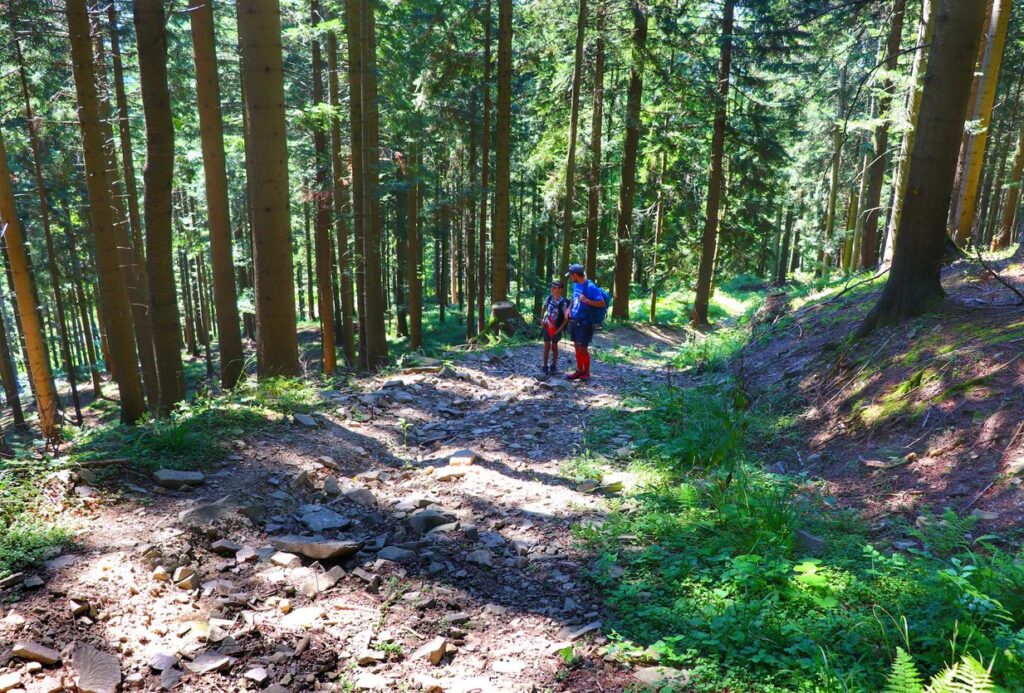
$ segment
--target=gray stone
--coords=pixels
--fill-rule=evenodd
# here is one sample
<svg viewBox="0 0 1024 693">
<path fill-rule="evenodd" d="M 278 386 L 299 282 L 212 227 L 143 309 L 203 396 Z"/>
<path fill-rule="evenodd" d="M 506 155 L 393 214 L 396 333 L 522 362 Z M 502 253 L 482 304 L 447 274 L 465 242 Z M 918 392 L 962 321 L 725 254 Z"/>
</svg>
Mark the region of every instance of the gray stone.
<svg viewBox="0 0 1024 693">
<path fill-rule="evenodd" d="M 449 512 L 439 508 L 425 508 L 414 513 L 409 517 L 409 523 L 415 531 L 421 534 L 425 533 L 437 526 L 448 524 L 458 521 L 458 517 Z"/>
<path fill-rule="evenodd" d="M 76 642 L 73 649 L 72 660 L 73 667 L 77 675 L 77 685 L 79 693 L 116 693 L 120 685 L 122 676 L 120 664 L 117 658 L 82 642 Z"/>
<path fill-rule="evenodd" d="M 634 672 L 634 677 L 642 691 L 659 691 L 668 688 L 675 690 L 679 687 L 685 687 L 689 681 L 689 672 L 660 666 L 640 668 Z"/>
<path fill-rule="evenodd" d="M 36 662 L 47 666 L 55 664 L 61 660 L 59 652 L 53 649 L 31 641 L 18 641 L 14 645 L 11 651 L 12 655 L 19 658 Z"/>
<path fill-rule="evenodd" d="M 271 563 L 286 568 L 296 568 L 302 565 L 301 558 L 296 554 L 283 551 L 278 551 L 271 556 L 270 559 Z"/>
<path fill-rule="evenodd" d="M 227 516 L 238 507 L 229 496 L 225 496 L 212 503 L 198 505 L 190 509 L 181 512 L 178 516 L 179 522 L 186 525 L 201 528 L 211 525 Z"/>
<path fill-rule="evenodd" d="M 296 412 L 293 416 L 294 421 L 301 426 L 309 428 L 318 428 L 319 425 L 316 419 L 312 416 L 308 414 Z"/>
<path fill-rule="evenodd" d="M 417 558 L 417 554 L 412 551 L 393 546 L 386 546 L 377 553 L 377 558 L 399 563 L 410 562 L 414 562 Z"/>
<path fill-rule="evenodd" d="M 368 507 L 377 507 L 377 501 L 376 496 L 367 488 L 358 487 L 347 491 L 343 494 L 345 498 L 361 506 Z"/>
<path fill-rule="evenodd" d="M 324 486 L 324 491 L 329 495 L 338 496 L 343 493 L 338 481 L 335 477 L 329 476 L 325 479 Z"/>
<path fill-rule="evenodd" d="M 577 484 L 576 491 L 583 493 L 591 493 L 600 487 L 600 482 L 593 479 L 588 479 Z"/>
<path fill-rule="evenodd" d="M 410 496 L 393 505 L 394 510 L 400 512 L 412 512 L 419 509 L 425 508 L 436 501 L 423 496 Z"/>
<path fill-rule="evenodd" d="M 166 669 L 160 673 L 160 686 L 162 690 L 169 691 L 177 687 L 181 681 L 183 674 L 179 669 Z"/>
<path fill-rule="evenodd" d="M 43 579 L 37 576 L 33 575 L 26 578 L 23 583 L 23 587 L 27 589 L 37 589 L 43 586 L 45 583 Z"/>
<path fill-rule="evenodd" d="M 323 560 L 345 558 L 354 554 L 362 548 L 362 542 L 348 541 L 341 540 L 333 541 L 317 537 L 306 537 L 290 535 L 276 538 L 273 545 L 278 551 L 282 551 L 300 554 L 314 560 Z"/>
<path fill-rule="evenodd" d="M 19 689 L 21 685 L 21 675 L 17 671 L 4 674 L 0 674 L 0 693 L 5 693 L 14 689 Z"/>
<path fill-rule="evenodd" d="M 199 577 L 194 568 L 183 566 L 176 569 L 172 578 L 172 582 L 181 589 L 190 590 L 196 589 L 199 585 Z"/>
<path fill-rule="evenodd" d="M 321 532 L 327 530 L 342 529 L 350 525 L 352 521 L 327 507 L 316 505 L 305 505 L 300 508 L 302 522 L 314 532 Z"/>
<path fill-rule="evenodd" d="M 414 652 L 412 656 L 412 660 L 425 660 L 436 666 L 439 665 L 446 653 L 448 643 L 446 639 L 442 637 L 436 637 L 423 645 Z"/>
<path fill-rule="evenodd" d="M 165 488 L 175 490 L 190 486 L 196 486 L 204 483 L 205 477 L 203 473 L 196 471 L 186 471 L 170 469 L 159 469 L 154 474 L 154 478 L 159 485 Z"/>
<path fill-rule="evenodd" d="M 253 667 L 245 672 L 244 678 L 253 681 L 256 685 L 261 687 L 265 685 L 269 679 L 269 675 L 266 668 L 262 667 Z"/>
<path fill-rule="evenodd" d="M 211 551 L 216 554 L 221 556 L 228 557 L 236 556 L 243 548 L 242 546 L 232 541 L 225 539 L 221 539 L 211 544 Z"/>
<path fill-rule="evenodd" d="M 449 465 L 454 466 L 468 466 L 474 464 L 476 461 L 478 456 L 474 451 L 466 449 L 468 450 L 461 450 L 454 453 L 449 457 Z"/>
<path fill-rule="evenodd" d="M 812 556 L 817 556 L 822 554 L 827 548 L 827 541 L 823 538 L 813 534 L 805 530 L 797 529 L 796 536 L 797 546 L 805 553 Z"/>
<path fill-rule="evenodd" d="M 25 577 L 24 573 L 18 572 L 10 575 L 0 580 L 0 589 L 6 589 L 13 587 L 22 583 Z"/>
<path fill-rule="evenodd" d="M 466 556 L 466 561 L 484 567 L 493 567 L 493 559 L 490 551 L 486 549 L 477 549 Z"/>
<path fill-rule="evenodd" d="M 363 673 L 357 677 L 353 683 L 355 690 L 386 690 L 390 688 L 390 681 L 386 678 L 380 675 L 371 673 Z"/>
<path fill-rule="evenodd" d="M 197 656 L 190 662 L 184 663 L 184 668 L 189 671 L 196 674 L 204 674 L 215 671 L 224 671 L 229 668 L 234 660 L 233 658 L 218 652 L 203 652 Z"/>
<path fill-rule="evenodd" d="M 161 652 L 153 655 L 150 659 L 148 665 L 152 670 L 160 672 L 170 669 L 176 666 L 178 662 L 177 656 L 172 652 Z"/>
<path fill-rule="evenodd" d="M 332 587 L 345 576 L 345 571 L 339 566 L 335 566 L 325 572 L 308 569 L 308 573 L 299 580 L 297 586 L 298 591 L 305 596 L 311 597 Z"/>
</svg>

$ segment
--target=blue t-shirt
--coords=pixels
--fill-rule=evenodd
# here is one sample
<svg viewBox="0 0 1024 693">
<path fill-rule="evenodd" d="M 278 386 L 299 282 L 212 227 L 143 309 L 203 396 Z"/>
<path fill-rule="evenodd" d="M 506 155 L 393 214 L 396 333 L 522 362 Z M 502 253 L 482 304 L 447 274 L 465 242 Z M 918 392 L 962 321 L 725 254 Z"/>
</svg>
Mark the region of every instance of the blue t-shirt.
<svg viewBox="0 0 1024 693">
<path fill-rule="evenodd" d="M 587 320 L 591 319 L 591 307 L 583 303 L 580 299 L 581 294 L 592 301 L 602 301 L 604 297 L 600 290 L 594 282 L 588 279 L 582 284 L 573 282 L 573 298 L 570 310 L 570 318 L 577 320 Z"/>
</svg>

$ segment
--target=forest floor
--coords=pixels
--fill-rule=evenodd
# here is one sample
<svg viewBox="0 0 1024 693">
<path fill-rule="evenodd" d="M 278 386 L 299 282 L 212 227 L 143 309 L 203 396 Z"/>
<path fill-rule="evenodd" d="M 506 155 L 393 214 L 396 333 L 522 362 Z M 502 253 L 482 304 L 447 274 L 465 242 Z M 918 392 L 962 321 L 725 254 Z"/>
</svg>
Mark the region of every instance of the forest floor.
<svg viewBox="0 0 1024 693">
<path fill-rule="evenodd" d="M 450 358 L 340 382 L 332 389 L 282 384 L 270 409 L 263 390 L 249 390 L 230 400 L 196 400 L 188 417 L 127 432 L 115 427 L 72 444 L 73 467 L 41 479 L 51 523 L 73 530 L 69 543 L 0 588 L 0 690 L 58 691 L 78 678 L 79 690 L 104 691 L 103 676 L 144 691 L 333 690 L 540 691 L 878 689 L 898 641 L 929 676 L 948 662 L 946 638 L 969 630 L 980 648 L 1019 637 L 1024 567 L 1016 560 L 1024 515 L 1024 310 L 1006 285 L 973 263 L 960 262 L 943 275 L 949 297 L 944 310 L 855 341 L 851 336 L 885 279 L 811 295 L 793 289 L 777 307 L 704 336 L 682 327 L 613 325 L 596 337 L 594 379 L 586 385 L 541 376 L 537 344 L 451 352 Z M 1008 690 L 1024 680 L 1012 647 L 979 651 Z M 972 624 L 963 596 L 990 598 L 1006 616 Z M 1024 285 L 1024 265 L 1005 260 L 994 265 L 1005 282 Z M 159 473 L 161 467 L 201 471 L 192 478 Z M 559 366 L 572 367 L 570 346 Z M 261 410 L 258 427 L 245 417 Z"/>
<path fill-rule="evenodd" d="M 600 603 L 584 576 L 589 560 L 574 541 L 572 526 L 602 516 L 603 492 L 579 492 L 562 463 L 577 454 L 590 409 L 620 407 L 619 391 L 662 376 L 640 366 L 600 364 L 590 384 L 575 386 L 560 377 L 542 378 L 537 347 L 470 353 L 450 367 L 359 380 L 354 390 L 320 392 L 324 402 L 312 416 L 285 417 L 269 431 L 226 441 L 233 450 L 193 487 L 125 470 L 115 481 L 88 468 L 60 478 L 70 498 L 65 518 L 74 529 L 74 548 L 48 561 L 37 574 L 46 584 L 21 592 L 17 601 L 0 605 L 0 644 L 27 641 L 64 651 L 62 668 L 26 665 L 16 669 L 30 691 L 51 690 L 78 673 L 69 645 L 86 642 L 116 654 L 119 668 L 134 688 L 197 691 L 256 689 L 275 683 L 286 690 L 338 689 L 482 691 L 563 690 L 622 690 L 633 676 L 599 666 L 577 667 L 569 679 L 558 681 L 567 658 L 590 657 L 603 642 Z M 650 332 L 626 328 L 598 339 L 603 345 L 648 344 L 651 338 L 674 340 L 672 330 Z M 282 536 L 311 535 L 357 542 L 343 547 L 281 541 Z M 315 561 L 318 551 L 340 550 L 337 557 Z M 470 451 L 475 459 L 461 466 L 458 451 Z M 0 649 L 0 668 L 11 658 L 10 648 Z M 177 587 L 174 577 L 191 576 Z M 573 365 L 563 354 L 561 368 Z"/>
</svg>

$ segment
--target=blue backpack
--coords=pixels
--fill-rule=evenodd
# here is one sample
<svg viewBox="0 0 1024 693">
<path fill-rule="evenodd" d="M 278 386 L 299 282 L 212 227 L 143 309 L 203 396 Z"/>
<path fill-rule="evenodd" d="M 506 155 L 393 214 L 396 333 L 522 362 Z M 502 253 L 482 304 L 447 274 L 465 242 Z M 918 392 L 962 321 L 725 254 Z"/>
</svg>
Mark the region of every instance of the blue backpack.
<svg viewBox="0 0 1024 693">
<path fill-rule="evenodd" d="M 589 307 L 592 319 L 592 320 L 595 325 L 601 325 L 605 320 L 608 310 L 612 303 L 612 298 L 608 291 L 595 284 L 594 285 L 598 290 L 602 297 L 606 305 L 602 308 Z"/>
</svg>

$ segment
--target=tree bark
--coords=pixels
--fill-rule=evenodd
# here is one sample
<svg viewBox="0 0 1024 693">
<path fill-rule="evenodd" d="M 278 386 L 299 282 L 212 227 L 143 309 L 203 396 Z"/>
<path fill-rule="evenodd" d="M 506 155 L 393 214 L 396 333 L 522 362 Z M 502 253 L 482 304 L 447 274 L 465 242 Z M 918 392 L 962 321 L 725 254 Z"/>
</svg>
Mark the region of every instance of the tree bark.
<svg viewBox="0 0 1024 693">
<path fill-rule="evenodd" d="M 143 246 L 142 227 L 139 210 L 137 185 L 130 131 L 130 123 L 124 76 L 123 62 L 120 46 L 120 37 L 116 3 L 110 2 L 107 9 L 111 47 L 111 54 L 115 92 L 115 98 L 118 115 L 118 130 L 120 143 L 122 164 L 124 171 L 125 195 L 127 199 L 128 217 L 131 229 L 131 234 L 135 247 L 141 250 Z"/>
<path fill-rule="evenodd" d="M 334 326 L 333 321 L 334 310 L 333 301 L 331 236 L 330 231 L 331 193 L 333 189 L 326 131 L 320 123 L 313 125 L 313 144 L 315 163 L 315 191 L 313 196 L 317 283 L 319 300 L 318 309 L 320 316 L 324 374 L 333 374 L 337 369 Z M 312 97 L 314 109 L 324 104 L 323 64 L 319 37 L 315 35 L 312 41 Z M 316 35 L 321 19 L 318 0 L 311 0 L 310 7 L 312 28 Z"/>
<path fill-rule="evenodd" d="M 477 163 L 477 130 L 475 117 L 470 129 L 470 150 L 467 177 L 467 187 L 469 191 L 466 202 L 467 210 L 465 227 L 463 256 L 465 269 L 466 321 L 466 335 L 467 341 L 473 338 L 477 333 L 476 306 L 477 299 L 476 264 L 476 225 L 477 221 L 476 208 L 476 200 L 478 196 L 475 182 Z"/>
<path fill-rule="evenodd" d="M 285 118 L 282 61 L 280 8 L 278 0 L 237 0 L 239 40 L 243 54 L 243 80 L 245 85 L 249 152 L 247 157 L 249 188 L 253 210 L 253 256 L 257 329 L 257 369 L 259 376 L 295 376 L 299 373 L 292 255 L 290 249 L 290 226 L 288 158 Z"/>
<path fill-rule="evenodd" d="M 923 89 L 922 78 L 927 63 L 928 47 L 931 41 L 934 27 L 932 5 L 932 0 L 923 0 L 917 38 L 917 47 L 910 77 L 910 89 L 907 100 L 908 128 L 903 137 L 899 158 L 893 184 L 893 203 L 883 251 L 882 266 L 887 268 L 891 262 L 896 232 L 900 224 L 909 171 L 909 159 L 914 145 L 922 93 Z"/>
<path fill-rule="evenodd" d="M 101 122 L 99 100 L 96 88 L 86 0 L 67 0 L 66 5 L 79 118 L 82 134 L 88 193 L 96 243 L 97 273 L 111 359 L 116 362 L 122 421 L 130 424 L 136 422 L 145 410 L 133 338 L 131 309 L 124 277 L 121 271 L 118 250 L 118 235 L 115 224 Z"/>
<path fill-rule="evenodd" d="M 363 113 L 362 84 L 364 72 L 360 37 L 362 32 L 361 7 L 360 0 L 345 0 L 345 18 L 348 49 L 348 59 L 350 147 L 353 218 L 353 243 L 354 253 L 352 260 L 355 276 L 358 323 L 358 365 L 363 371 L 367 369 L 365 285 L 364 274 L 363 243 L 366 221 L 364 186 L 365 182 L 364 164 L 365 152 L 363 142 Z"/>
<path fill-rule="evenodd" d="M 658 291 L 658 247 L 661 239 L 665 212 L 664 208 L 665 204 L 663 189 L 666 166 L 666 153 L 663 149 L 661 156 L 659 175 L 657 181 L 657 198 L 656 203 L 657 207 L 652 248 L 651 273 L 650 278 L 651 298 L 649 316 L 650 324 L 656 324 L 656 318 Z"/>
<path fill-rule="evenodd" d="M 979 187 L 995 97 L 1011 11 L 1011 0 L 996 0 L 992 5 L 977 91 L 969 120 L 978 122 L 979 132 L 968 135 L 964 158 L 964 168 L 955 204 L 954 226 L 950 234 L 959 246 L 969 242 L 975 216 Z"/>
<path fill-rule="evenodd" d="M 573 216 L 573 207 L 575 188 L 576 152 L 580 95 L 583 66 L 583 47 L 586 27 L 587 11 L 587 0 L 578 0 L 577 26 L 574 53 L 574 66 L 570 98 L 570 117 L 568 137 L 568 147 L 565 170 L 565 185 L 562 227 L 562 251 L 560 269 L 560 274 L 564 274 L 569 264 L 574 227 Z"/>
<path fill-rule="evenodd" d="M 719 68 L 717 86 L 717 101 L 712 136 L 711 161 L 705 219 L 692 322 L 697 325 L 707 325 L 718 239 L 719 210 L 723 181 L 723 171 L 722 164 L 727 116 L 728 98 L 730 79 L 735 0 L 724 0 Z"/>
<path fill-rule="evenodd" d="M 140 80 L 146 131 L 146 163 L 144 171 L 144 202 L 147 230 L 145 238 L 150 301 L 149 318 L 153 340 L 158 387 L 157 411 L 162 416 L 169 415 L 177 403 L 185 399 L 184 373 L 181 358 L 180 324 L 173 266 L 172 198 L 174 160 L 174 128 L 167 78 L 167 49 L 166 20 L 163 0 L 136 0 L 134 4 L 134 22 L 137 36 Z"/>
<path fill-rule="evenodd" d="M 1024 171 L 1024 122 L 1021 122 L 1009 177 L 1005 187 L 1005 195 L 998 235 L 994 234 L 992 245 L 992 250 L 999 250 L 1007 248 L 1011 244 L 1013 232 L 1013 223 L 1021 195 L 1021 187 L 1022 171 Z"/>
<path fill-rule="evenodd" d="M 512 58 L 512 22 L 513 0 L 498 0 L 499 11 L 498 44 L 495 168 L 495 186 L 492 231 L 491 284 L 491 302 L 495 303 L 507 300 L 510 229 L 511 84 Z"/>
<path fill-rule="evenodd" d="M 16 211 L 13 184 L 7 161 L 7 156 L 2 135 L 0 133 L 0 223 L 7 246 L 17 305 L 23 328 L 28 360 L 26 364 L 35 394 L 42 433 L 48 443 L 56 443 L 61 437 L 58 415 L 59 403 L 50 368 L 42 319 L 35 291 L 31 266 L 27 250 L 25 237 Z"/>
<path fill-rule="evenodd" d="M 630 4 L 633 20 L 632 45 L 632 61 L 627 101 L 619 199 L 619 205 L 616 235 L 616 256 L 614 272 L 614 302 L 612 308 L 613 318 L 628 319 L 629 311 L 630 272 L 632 252 L 633 218 L 637 162 L 640 137 L 644 58 L 648 27 L 648 21 L 644 6 L 638 0 Z"/>
<path fill-rule="evenodd" d="M 356 357 L 353 318 L 354 308 L 349 241 L 348 208 L 347 202 L 348 186 L 345 181 L 342 153 L 341 117 L 333 117 L 331 123 L 331 149 L 333 180 L 333 194 L 335 221 L 335 228 L 338 250 L 338 268 L 340 287 L 341 340 L 346 366 L 355 367 Z M 341 106 L 337 38 L 333 30 L 327 36 L 328 54 L 328 76 L 329 100 L 336 114 L 340 113 Z"/>
<path fill-rule="evenodd" d="M 490 119 L 491 103 L 490 91 L 491 61 L 492 0 L 485 0 L 483 17 L 484 33 L 484 53 L 483 76 L 481 84 L 483 106 L 481 148 L 481 183 L 479 221 L 479 255 L 477 265 L 477 333 L 483 333 L 486 327 L 486 313 L 485 309 L 487 280 L 487 237 L 489 181 L 491 123 Z"/>
<path fill-rule="evenodd" d="M 211 269 L 216 309 L 221 386 L 227 389 L 233 388 L 243 376 L 244 357 L 234 273 L 230 210 L 228 194 L 219 80 L 216 58 L 216 43 L 212 0 L 190 0 L 190 16 L 196 77 L 197 99 L 206 188 L 207 211 L 210 237 Z"/>
<path fill-rule="evenodd" d="M 924 82 L 918 132 L 911 158 L 907 192 L 892 264 L 886 285 L 878 302 L 861 325 L 859 333 L 864 336 L 878 325 L 901 322 L 926 310 L 944 297 L 940 279 L 945 243 L 944 223 L 948 215 L 958 152 L 971 82 L 972 70 L 984 14 L 979 3 L 954 0 L 934 0 L 935 20 L 934 38 Z"/>
<path fill-rule="evenodd" d="M 588 188 L 587 238 L 586 242 L 585 269 L 589 277 L 596 277 L 600 218 L 602 143 L 602 126 L 604 93 L 605 43 L 604 33 L 606 13 L 605 0 L 599 0 L 597 12 L 597 37 L 595 43 L 594 74 L 590 147 L 590 164 Z"/>
<path fill-rule="evenodd" d="M 887 71 L 880 82 L 880 93 L 877 98 L 876 116 L 877 124 L 874 129 L 872 139 L 873 148 L 866 176 L 865 194 L 861 199 L 863 222 L 859 261 L 860 269 L 865 270 L 875 267 L 878 263 L 878 227 L 881 208 L 881 192 L 888 160 L 889 111 L 894 90 L 893 81 L 888 74 L 896 70 L 905 12 L 905 0 L 893 0 L 892 9 L 882 63 Z"/>
<path fill-rule="evenodd" d="M 414 351 L 422 348 L 422 276 L 421 272 L 422 256 L 422 246 L 419 221 L 421 186 L 420 176 L 421 158 L 418 144 L 414 143 L 410 146 L 408 201 L 408 240 L 407 274 L 409 315 L 409 348 Z"/>
</svg>

